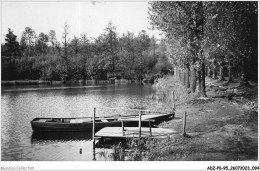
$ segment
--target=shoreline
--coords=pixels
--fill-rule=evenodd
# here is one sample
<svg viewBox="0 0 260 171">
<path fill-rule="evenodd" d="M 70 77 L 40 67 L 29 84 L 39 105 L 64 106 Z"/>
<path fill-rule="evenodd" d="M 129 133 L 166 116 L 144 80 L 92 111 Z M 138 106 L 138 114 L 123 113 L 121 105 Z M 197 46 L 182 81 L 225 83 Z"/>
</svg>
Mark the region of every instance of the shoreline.
<svg viewBox="0 0 260 171">
<path fill-rule="evenodd" d="M 51 84 L 55 85 L 70 84 L 115 84 L 123 84 L 140 83 L 150 83 L 145 80 L 131 80 L 121 79 L 118 79 L 114 80 L 73 80 L 64 82 L 62 81 L 53 81 L 35 80 L 20 80 L 4 81 L 2 80 L 1 82 L 1 86 L 13 86 L 30 85 L 38 85 Z"/>
</svg>

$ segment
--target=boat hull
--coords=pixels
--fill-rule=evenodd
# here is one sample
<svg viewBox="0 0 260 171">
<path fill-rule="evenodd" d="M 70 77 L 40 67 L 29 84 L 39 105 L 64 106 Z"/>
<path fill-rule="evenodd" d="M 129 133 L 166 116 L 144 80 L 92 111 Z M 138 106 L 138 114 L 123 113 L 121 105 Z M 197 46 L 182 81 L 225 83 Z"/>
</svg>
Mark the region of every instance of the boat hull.
<svg viewBox="0 0 260 171">
<path fill-rule="evenodd" d="M 92 122 L 84 123 L 54 123 L 50 122 L 48 123 L 40 122 L 36 122 L 32 121 L 31 124 L 33 131 L 78 131 L 91 132 L 93 128 L 93 124 Z M 122 126 L 122 122 L 120 121 L 111 121 L 109 122 L 95 122 L 95 131 L 97 131 L 105 127 L 118 127 Z M 138 126 L 138 123 L 136 122 L 124 122 L 124 126 L 133 127 Z M 141 125 L 143 126 L 147 125 L 144 123 L 145 125 Z"/>
</svg>

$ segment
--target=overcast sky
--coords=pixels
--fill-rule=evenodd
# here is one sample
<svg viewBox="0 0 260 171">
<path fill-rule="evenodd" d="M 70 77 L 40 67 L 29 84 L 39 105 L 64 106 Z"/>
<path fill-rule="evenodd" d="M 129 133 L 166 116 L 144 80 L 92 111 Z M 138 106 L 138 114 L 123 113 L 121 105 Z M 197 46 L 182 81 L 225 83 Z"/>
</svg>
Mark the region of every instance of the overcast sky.
<svg viewBox="0 0 260 171">
<path fill-rule="evenodd" d="M 128 32 L 126 31 L 134 32 L 136 36 L 143 28 L 150 36 L 154 35 L 158 38 L 163 37 L 158 34 L 160 32 L 148 30 L 150 27 L 148 19 L 148 1 L 134 2 L 88 2 L 2 2 L 2 41 L 4 41 L 4 36 L 7 32 L 9 28 L 14 31 L 14 34 L 18 36 L 19 40 L 22 33 L 25 29 L 28 26 L 34 30 L 38 36 L 41 31 L 47 34 L 51 30 L 55 30 L 58 40 L 61 40 L 63 30 L 65 21 L 69 26 L 70 37 L 77 36 L 84 32 L 87 33 L 88 37 L 93 37 L 95 38 L 103 32 L 109 21 L 111 21 L 116 28 L 119 35 Z"/>
</svg>

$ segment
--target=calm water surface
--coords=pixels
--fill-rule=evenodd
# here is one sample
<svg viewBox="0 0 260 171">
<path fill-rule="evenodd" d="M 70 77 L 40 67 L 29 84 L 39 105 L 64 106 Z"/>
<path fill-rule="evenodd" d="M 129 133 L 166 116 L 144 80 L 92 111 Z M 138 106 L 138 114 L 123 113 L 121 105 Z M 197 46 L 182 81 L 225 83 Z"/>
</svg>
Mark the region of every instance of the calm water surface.
<svg viewBox="0 0 260 171">
<path fill-rule="evenodd" d="M 46 161 L 70 161 L 93 160 L 93 147 L 91 139 L 91 133 L 78 133 L 74 132 L 68 133 L 52 133 L 38 134 L 33 132 L 31 128 L 30 121 L 36 117 L 74 117 L 93 116 L 93 107 L 97 107 L 97 116 L 108 116 L 118 114 L 133 114 L 133 112 L 123 110 L 121 109 L 143 108 L 151 110 L 166 111 L 170 111 L 169 106 L 161 102 L 149 98 L 154 92 L 151 85 L 126 84 L 124 85 L 90 85 L 52 86 L 48 85 L 15 87 L 2 87 L 1 94 L 1 158 L 5 161 L 25 161 L 29 160 Z M 101 153 L 110 153 L 110 149 L 95 148 L 96 160 L 110 160 L 99 155 Z M 82 154 L 79 153 L 81 147 L 82 149 Z M 110 108 L 120 108 L 115 110 Z"/>
</svg>

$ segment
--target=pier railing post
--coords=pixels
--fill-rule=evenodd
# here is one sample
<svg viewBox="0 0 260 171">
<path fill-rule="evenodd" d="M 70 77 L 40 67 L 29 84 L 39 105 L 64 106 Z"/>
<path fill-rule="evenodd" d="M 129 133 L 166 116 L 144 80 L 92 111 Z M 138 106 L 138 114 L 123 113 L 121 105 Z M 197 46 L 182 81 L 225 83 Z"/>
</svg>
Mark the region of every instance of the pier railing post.
<svg viewBox="0 0 260 171">
<path fill-rule="evenodd" d="M 93 141 L 93 160 L 96 161 L 96 157 L 95 148 L 95 138 Z"/>
<path fill-rule="evenodd" d="M 152 136 L 152 130 L 151 125 L 151 121 L 149 121 L 150 134 L 151 138 Z"/>
<path fill-rule="evenodd" d="M 183 119 L 183 134 L 185 137 L 186 133 L 186 129 L 185 131 L 186 127 L 186 112 L 184 112 Z"/>
<path fill-rule="evenodd" d="M 175 95 L 173 90 L 172 92 L 172 100 L 173 110 L 175 113 Z"/>
<path fill-rule="evenodd" d="M 139 114 L 139 138 L 141 138 L 141 119 L 142 111 L 140 111 Z"/>
<path fill-rule="evenodd" d="M 92 132 L 93 142 L 95 139 L 95 122 L 96 112 L 96 108 L 94 108 L 93 119 L 93 127 Z"/>
<path fill-rule="evenodd" d="M 121 123 L 122 121 L 122 134 L 124 137 L 124 121 L 122 119 Z"/>
</svg>

